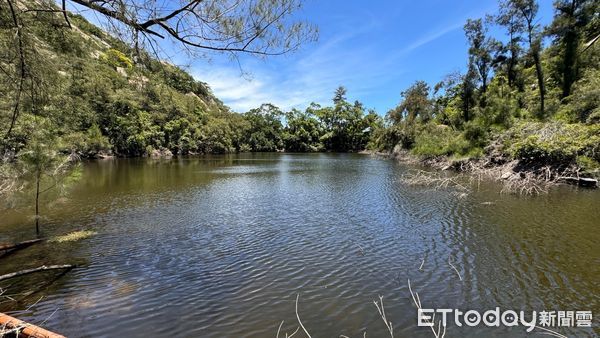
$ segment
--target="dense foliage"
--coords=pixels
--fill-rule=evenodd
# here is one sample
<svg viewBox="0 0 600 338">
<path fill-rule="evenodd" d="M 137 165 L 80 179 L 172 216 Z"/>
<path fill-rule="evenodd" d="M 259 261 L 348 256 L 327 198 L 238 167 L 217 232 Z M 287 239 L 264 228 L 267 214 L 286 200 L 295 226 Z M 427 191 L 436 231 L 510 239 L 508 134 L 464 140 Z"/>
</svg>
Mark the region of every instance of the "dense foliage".
<svg viewBox="0 0 600 338">
<path fill-rule="evenodd" d="M 465 73 L 449 75 L 434 86 L 419 80 L 401 93 L 401 102 L 382 119 L 374 111 L 367 111 L 360 102 L 348 102 L 344 87 L 337 88 L 330 106 L 311 105 L 303 111 L 293 110 L 286 112 L 268 103 L 242 114 L 233 112 L 216 98 L 205 83 L 196 80 L 182 69 L 161 61 L 112 37 L 77 15 L 69 15 L 72 28 L 65 28 L 63 16 L 50 12 L 32 12 L 23 18 L 16 32 L 8 9 L 0 11 L 0 51 L 2 58 L 0 114 L 3 135 L 0 143 L 4 157 L 13 157 L 37 142 L 35 130 L 43 128 L 53 137 L 55 146 L 64 154 L 75 153 L 85 157 L 113 154 L 119 156 L 145 156 L 155 154 L 192 154 L 255 151 L 359 151 L 365 149 L 390 150 L 398 145 L 420 156 L 477 157 L 499 151 L 507 157 L 545 162 L 569 162 L 591 170 L 599 166 L 598 139 L 600 116 L 600 43 L 590 44 L 600 33 L 599 3 L 591 0 L 555 0 L 555 18 L 548 27 L 538 26 L 536 0 L 501 0 L 498 12 L 483 19 L 468 20 L 464 26 L 469 56 Z M 505 36 L 490 37 L 489 25 L 496 25 L 506 32 Z"/>
<path fill-rule="evenodd" d="M 372 144 L 375 148 L 392 150 L 397 144 L 417 155 L 429 157 L 441 156 L 472 157 L 501 153 L 509 159 L 517 159 L 540 165 L 576 165 L 580 168 L 598 172 L 600 155 L 600 43 L 594 43 L 600 33 L 600 2 L 588 0 L 559 0 L 554 2 L 555 16 L 549 27 L 539 27 L 537 15 L 538 5 L 536 0 L 501 0 L 498 12 L 484 19 L 468 20 L 464 27 L 469 46 L 467 68 L 465 74 L 451 74 L 431 89 L 425 82 L 419 81 L 403 92 L 401 104 L 387 113 L 385 129 L 376 133 Z M 505 36 L 493 37 L 488 34 L 489 25 L 497 25 L 506 32 Z"/>
<path fill-rule="evenodd" d="M 16 39 L 10 24 L 9 10 L 2 10 L 3 29 L 1 37 L 3 60 L 18 61 L 18 43 L 22 42 L 25 57 L 24 90 L 12 84 L 19 78 L 19 70 L 5 63 L 6 71 L 2 79 L 7 85 L 1 99 L 3 107 L 11 107 L 16 97 L 19 103 L 17 120 L 9 132 L 3 128 L 2 148 L 6 154 L 17 154 L 23 151 L 35 136 L 34 130 L 44 128 L 55 138 L 57 147 L 64 153 L 76 153 L 84 157 L 112 154 L 119 156 L 141 156 L 170 153 L 176 154 L 225 153 L 247 151 L 358 151 L 366 147 L 372 129 L 381 124 L 381 119 L 372 112 L 366 114 L 361 103 L 350 104 L 346 101 L 344 88 L 339 89 L 332 107 L 312 106 L 304 112 L 293 111 L 285 113 L 269 103 L 243 114 L 235 113 L 215 98 L 206 84 L 198 81 L 178 67 L 151 58 L 148 54 L 132 49 L 90 24 L 82 16 L 70 15 L 71 29 L 65 28 L 63 18 L 55 13 L 39 12 L 24 16 L 21 31 L 22 41 Z M 13 114 L 7 109 L 2 111 L 2 127 L 9 125 Z"/>
</svg>

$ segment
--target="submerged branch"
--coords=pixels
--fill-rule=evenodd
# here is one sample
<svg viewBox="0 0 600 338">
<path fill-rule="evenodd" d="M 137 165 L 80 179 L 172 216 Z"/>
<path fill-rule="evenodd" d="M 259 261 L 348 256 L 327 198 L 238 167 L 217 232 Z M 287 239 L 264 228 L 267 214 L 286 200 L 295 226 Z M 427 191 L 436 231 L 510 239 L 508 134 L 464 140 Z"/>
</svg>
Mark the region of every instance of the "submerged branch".
<svg viewBox="0 0 600 338">
<path fill-rule="evenodd" d="M 17 243 L 5 244 L 0 245 L 0 251 L 16 250 L 25 248 L 29 246 L 40 242 L 44 240 L 42 239 L 32 239 L 34 240 L 29 240 Z"/>
<path fill-rule="evenodd" d="M 0 275 L 0 281 L 9 279 L 29 274 L 43 271 L 54 270 L 68 270 L 72 269 L 76 267 L 75 265 L 70 265 L 66 264 L 68 265 L 57 265 L 43 266 L 35 268 L 23 270 L 3 275 Z"/>
<path fill-rule="evenodd" d="M 431 187 L 436 190 L 448 189 L 449 188 L 454 189 L 460 193 L 467 193 L 470 189 L 465 185 L 460 182 L 458 178 L 448 177 L 440 173 L 435 172 L 431 172 L 420 170 L 415 171 L 404 175 L 401 179 L 402 182 L 409 185 L 420 186 L 427 186 Z"/>
</svg>

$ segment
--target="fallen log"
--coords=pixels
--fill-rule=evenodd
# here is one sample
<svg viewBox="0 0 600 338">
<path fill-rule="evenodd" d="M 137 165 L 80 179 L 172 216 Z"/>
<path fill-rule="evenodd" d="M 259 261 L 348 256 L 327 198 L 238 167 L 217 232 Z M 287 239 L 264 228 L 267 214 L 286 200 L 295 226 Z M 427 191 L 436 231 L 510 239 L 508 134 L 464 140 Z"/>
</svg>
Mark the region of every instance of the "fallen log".
<svg viewBox="0 0 600 338">
<path fill-rule="evenodd" d="M 55 265 L 45 266 L 45 265 L 40 267 L 29 269 L 23 270 L 11 273 L 2 275 L 0 275 L 0 281 L 13 278 L 24 275 L 42 271 L 53 270 L 61 269 L 62 270 L 69 270 L 76 267 L 75 265 Z"/>
<path fill-rule="evenodd" d="M 57 334 L 34 325 L 25 322 L 5 314 L 0 313 L 0 337 L 5 336 L 10 336 L 12 335 L 20 337 L 43 338 L 65 338 L 64 336 Z"/>
<path fill-rule="evenodd" d="M 20 249 L 27 247 L 34 244 L 42 241 L 44 239 L 32 239 L 34 240 L 29 240 L 17 243 L 5 244 L 0 244 L 0 251 L 4 251 Z"/>
<path fill-rule="evenodd" d="M 593 188 L 597 188 L 598 186 L 598 180 L 592 178 L 574 177 L 559 177 L 559 180 L 562 180 L 568 183 L 576 185 L 583 187 Z"/>
</svg>

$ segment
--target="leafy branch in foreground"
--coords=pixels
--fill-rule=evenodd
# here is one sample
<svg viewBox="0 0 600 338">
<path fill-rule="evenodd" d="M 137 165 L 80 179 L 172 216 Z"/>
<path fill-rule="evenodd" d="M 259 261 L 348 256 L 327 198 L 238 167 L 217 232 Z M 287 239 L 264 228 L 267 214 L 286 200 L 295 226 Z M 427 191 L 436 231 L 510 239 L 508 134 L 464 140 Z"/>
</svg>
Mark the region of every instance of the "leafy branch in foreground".
<svg viewBox="0 0 600 338">
<path fill-rule="evenodd" d="M 302 43 L 315 40 L 317 33 L 315 26 L 302 21 L 292 20 L 292 16 L 302 5 L 301 0 L 200 0 L 172 1 L 160 3 L 153 1 L 118 0 L 114 1 L 96 0 L 68 0 L 79 8 L 84 7 L 100 14 L 122 33 L 128 30 L 132 33 L 134 41 L 138 44 L 140 38 L 150 43 L 157 38 L 161 39 L 168 38 L 188 48 L 222 52 L 245 53 L 260 55 L 280 55 L 298 49 Z M 68 26 L 70 26 L 66 12 L 66 3 L 62 0 L 62 8 L 58 9 L 53 6 L 43 4 L 35 8 L 29 9 L 30 12 L 51 11 L 63 13 Z M 10 3 L 14 0 L 6 0 Z"/>
</svg>

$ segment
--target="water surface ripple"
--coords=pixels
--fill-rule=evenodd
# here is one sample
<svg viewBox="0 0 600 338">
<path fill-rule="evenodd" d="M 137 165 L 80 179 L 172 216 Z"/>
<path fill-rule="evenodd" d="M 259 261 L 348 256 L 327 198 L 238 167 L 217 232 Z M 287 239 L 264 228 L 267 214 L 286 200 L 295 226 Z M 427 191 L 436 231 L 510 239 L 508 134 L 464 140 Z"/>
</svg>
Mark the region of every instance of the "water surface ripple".
<svg viewBox="0 0 600 338">
<path fill-rule="evenodd" d="M 384 337 L 386 332 L 372 301 L 382 294 L 397 337 L 430 337 L 429 329 L 416 327 L 416 311 L 411 302 L 406 279 L 410 278 L 426 307 L 488 310 L 495 308 L 522 310 L 592 310 L 600 316 L 600 271 L 599 192 L 564 188 L 538 198 L 501 195 L 495 183 L 484 183 L 466 197 L 449 190 L 435 191 L 403 184 L 401 178 L 409 168 L 391 161 L 358 155 L 324 154 L 251 154 L 165 160 L 117 160 L 85 163 L 82 180 L 67 197 L 44 206 L 44 233 L 50 236 L 84 228 L 99 232 L 96 236 L 76 243 L 39 245 L 3 258 L 0 273 L 41 264 L 78 262 L 81 266 L 19 302 L 0 301 L 0 309 L 72 337 L 158 336 L 193 337 L 274 337 L 281 320 L 289 333 L 296 328 L 294 305 L 296 294 L 300 293 L 300 314 L 306 327 L 317 337 L 361 336 Z M 0 220 L 0 241 L 11 241 L 31 237 L 30 209 L 9 207 Z M 450 325 L 447 336 L 498 337 L 527 336 L 522 328 L 458 328 Z M 16 294 L 44 282 L 43 276 L 20 279 L 16 285 L 0 285 Z M 597 336 L 598 328 L 561 330 L 564 335 Z M 461 279 L 451 267 L 449 261 L 456 267 Z"/>
</svg>

